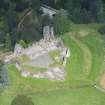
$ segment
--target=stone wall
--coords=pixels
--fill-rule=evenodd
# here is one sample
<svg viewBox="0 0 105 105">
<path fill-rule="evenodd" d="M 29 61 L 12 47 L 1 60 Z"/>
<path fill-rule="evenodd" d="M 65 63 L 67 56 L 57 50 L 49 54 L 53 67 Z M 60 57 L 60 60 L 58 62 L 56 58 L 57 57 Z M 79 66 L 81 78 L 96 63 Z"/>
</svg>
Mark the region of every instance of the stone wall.
<svg viewBox="0 0 105 105">
<path fill-rule="evenodd" d="M 50 41 L 54 39 L 54 31 L 53 27 L 48 26 L 44 26 L 43 28 L 43 32 L 44 40 L 46 41 Z"/>
<path fill-rule="evenodd" d="M 29 72 L 25 70 L 23 70 L 20 64 L 16 63 L 16 67 L 19 72 L 20 72 L 23 77 L 28 77 L 39 78 L 43 78 L 51 80 L 61 80 L 59 81 L 65 80 L 65 72 L 64 68 L 57 67 L 49 68 L 47 68 L 49 69 L 43 72 Z"/>
</svg>

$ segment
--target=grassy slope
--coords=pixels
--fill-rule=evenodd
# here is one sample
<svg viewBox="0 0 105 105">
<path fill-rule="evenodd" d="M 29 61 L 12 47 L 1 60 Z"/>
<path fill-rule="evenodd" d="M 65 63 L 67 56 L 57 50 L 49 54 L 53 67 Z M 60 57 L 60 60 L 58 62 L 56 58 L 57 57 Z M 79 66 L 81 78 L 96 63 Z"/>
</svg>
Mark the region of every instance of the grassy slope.
<svg viewBox="0 0 105 105">
<path fill-rule="evenodd" d="M 82 57 L 83 53 L 79 46 L 72 40 L 67 36 L 66 35 L 63 39 L 64 42 L 66 46 L 70 48 L 71 52 L 71 56 L 68 60 L 67 67 L 66 66 L 68 74 L 68 79 L 71 79 L 69 80 L 74 79 L 79 79 L 80 77 L 80 80 L 83 75 L 82 73 L 84 72 L 82 71 L 84 66 L 83 65 L 84 61 L 83 60 L 83 55 Z"/>
<path fill-rule="evenodd" d="M 10 105 L 10 104 L 14 97 L 18 94 L 24 94 L 32 98 L 32 100 L 36 103 L 34 104 L 41 105 L 59 105 L 57 104 L 64 105 L 71 105 L 69 104 L 78 105 L 104 105 L 105 101 L 104 99 L 105 95 L 105 94 L 98 91 L 94 88 L 90 87 L 91 88 L 77 88 L 79 87 L 67 88 L 57 89 L 57 87 L 63 86 L 62 83 L 50 82 L 46 80 L 35 80 L 31 78 L 25 79 L 27 78 L 21 78 L 19 73 L 13 70 L 15 69 L 15 68 L 9 66 L 9 68 L 13 68 L 14 69 L 9 70 L 9 74 L 11 78 L 9 79 L 11 80 L 10 87 L 8 87 L 5 91 L 0 97 L 0 104 L 6 105 Z"/>
<path fill-rule="evenodd" d="M 86 37 L 83 39 L 83 42 L 87 44 L 87 47 L 88 45 L 92 53 L 92 69 L 89 75 L 89 78 L 95 81 L 102 71 L 99 70 L 101 70 L 104 58 L 103 59 L 104 54 L 103 49 L 103 44 L 101 40 L 99 40 L 99 37 L 94 36 L 90 36 L 90 35 Z"/>
<path fill-rule="evenodd" d="M 98 77 L 102 73 L 104 69 L 101 67 L 103 67 L 102 64 L 103 66 L 104 57 L 105 53 L 104 55 L 103 45 L 104 46 L 103 42 L 104 44 L 104 38 L 103 40 L 100 34 L 99 36 L 99 33 L 97 31 L 100 26 L 102 26 L 102 24 L 99 25 L 95 24 L 88 24 L 90 25 L 85 26 L 87 25 L 81 25 L 80 27 L 80 25 L 75 28 L 79 30 L 77 32 L 78 34 L 76 35 L 80 35 L 77 37 L 86 45 L 88 45 L 86 46 L 90 49 L 92 56 L 92 66 L 91 71 L 88 76 L 88 78 L 94 81 L 96 81 Z M 82 35 L 81 37 L 81 33 L 85 35 L 84 36 Z M 78 27 L 80 28 L 77 28 Z"/>
<path fill-rule="evenodd" d="M 104 55 L 102 48 L 102 41 L 100 38 L 100 36 L 96 36 L 96 30 L 99 26 L 92 24 L 94 25 L 88 26 L 90 25 L 77 25 L 72 27 L 72 31 L 71 31 L 73 34 L 67 35 L 63 37 L 66 46 L 70 47 L 71 51 L 71 56 L 68 60 L 68 62 L 66 68 L 68 74 L 67 76 L 67 80 L 63 82 L 57 82 L 39 79 L 26 78 L 22 78 L 18 72 L 16 71 L 14 66 L 10 65 L 7 67 L 10 69 L 8 69 L 10 80 L 10 84 L 8 88 L 4 91 L 0 97 L 0 104 L 6 105 L 10 105 L 11 102 L 14 97 L 18 94 L 25 94 L 31 97 L 35 104 L 40 105 L 105 105 L 105 94 L 100 92 L 94 88 L 90 87 L 91 88 L 83 88 L 81 89 L 75 88 L 79 86 L 86 83 L 89 84 L 91 80 L 92 81 L 94 82 L 101 71 L 102 69 L 103 55 Z M 89 71 L 88 76 L 87 76 L 85 72 L 84 73 L 86 63 L 89 63 L 85 61 L 87 60 L 86 58 L 84 57 L 85 49 L 84 51 L 85 47 L 82 44 L 82 43 L 86 45 L 91 53 L 92 59 L 92 66 Z M 76 35 L 75 37 L 78 41 L 79 39 L 79 43 L 71 38 L 72 37 L 70 36 L 75 34 Z"/>
<path fill-rule="evenodd" d="M 104 98 L 101 97 L 105 97 L 105 94 L 101 93 L 93 88 L 86 88 L 84 89 L 80 89 L 64 90 L 55 91 L 39 94 L 30 96 L 32 97 L 32 98 L 36 104 L 37 105 L 104 105 L 105 101 Z"/>
<path fill-rule="evenodd" d="M 92 81 L 96 81 L 98 77 L 103 71 L 102 64 L 103 66 L 104 57 L 104 53 L 103 48 L 105 39 L 102 39 L 101 35 L 99 35 L 99 33 L 97 31 L 100 26 L 102 26 L 102 24 L 91 24 L 87 25 L 78 25 L 73 27 L 73 29 L 76 29 L 76 31 L 73 30 L 73 33 L 74 31 L 80 41 L 84 43 L 89 49 L 91 51 L 92 59 L 92 63 L 91 61 L 92 65 L 91 70 L 88 76 L 88 78 L 92 80 Z M 88 57 L 87 59 L 89 59 Z"/>
</svg>

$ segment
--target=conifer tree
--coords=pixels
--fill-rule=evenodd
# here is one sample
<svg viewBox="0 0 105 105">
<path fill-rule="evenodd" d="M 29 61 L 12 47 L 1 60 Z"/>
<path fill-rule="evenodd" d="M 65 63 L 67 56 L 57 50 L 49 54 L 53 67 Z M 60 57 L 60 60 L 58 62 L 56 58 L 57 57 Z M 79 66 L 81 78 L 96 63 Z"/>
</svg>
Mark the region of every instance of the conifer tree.
<svg viewBox="0 0 105 105">
<path fill-rule="evenodd" d="M 5 38 L 5 50 L 8 51 L 12 50 L 12 48 L 11 39 L 9 34 L 7 34 Z"/>
</svg>

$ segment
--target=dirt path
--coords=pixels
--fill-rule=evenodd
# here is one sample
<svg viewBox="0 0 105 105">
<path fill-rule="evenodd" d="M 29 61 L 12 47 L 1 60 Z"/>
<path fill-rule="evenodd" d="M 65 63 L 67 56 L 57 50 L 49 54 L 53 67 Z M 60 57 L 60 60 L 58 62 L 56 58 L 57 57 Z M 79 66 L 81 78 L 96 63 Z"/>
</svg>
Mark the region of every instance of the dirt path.
<svg viewBox="0 0 105 105">
<path fill-rule="evenodd" d="M 88 76 L 89 72 L 90 74 L 92 63 L 92 56 L 90 51 L 88 47 L 74 36 L 70 36 L 70 38 L 74 41 L 76 41 L 74 42 L 78 44 L 77 45 L 81 48 L 84 53 L 83 58 L 84 56 L 84 69 L 86 73 L 86 76 Z"/>
<path fill-rule="evenodd" d="M 104 74 L 101 79 L 100 82 L 101 87 L 104 89 L 105 89 L 105 74 Z"/>
<path fill-rule="evenodd" d="M 99 83 L 102 89 L 104 89 L 105 92 L 105 73 L 103 73 L 101 79 L 100 77 Z M 102 70 L 103 68 L 105 72 L 105 42 L 102 44 L 104 44 L 103 48 L 104 52 L 104 57 L 103 66 Z M 103 42 L 105 40 L 104 38 Z"/>
<path fill-rule="evenodd" d="M 16 30 L 20 30 L 21 26 L 21 25 L 26 17 L 29 16 L 32 12 L 32 10 L 29 10 L 22 18 L 19 23 L 18 25 L 18 29 Z"/>
</svg>

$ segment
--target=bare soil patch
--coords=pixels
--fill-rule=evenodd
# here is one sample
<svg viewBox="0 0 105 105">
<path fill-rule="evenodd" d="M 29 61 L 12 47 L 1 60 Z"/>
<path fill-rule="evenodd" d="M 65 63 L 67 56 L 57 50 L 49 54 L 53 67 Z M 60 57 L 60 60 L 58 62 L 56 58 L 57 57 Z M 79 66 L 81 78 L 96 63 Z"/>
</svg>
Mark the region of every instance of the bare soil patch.
<svg viewBox="0 0 105 105">
<path fill-rule="evenodd" d="M 100 81 L 101 88 L 102 87 L 104 90 L 105 88 L 105 72 Z"/>
</svg>

